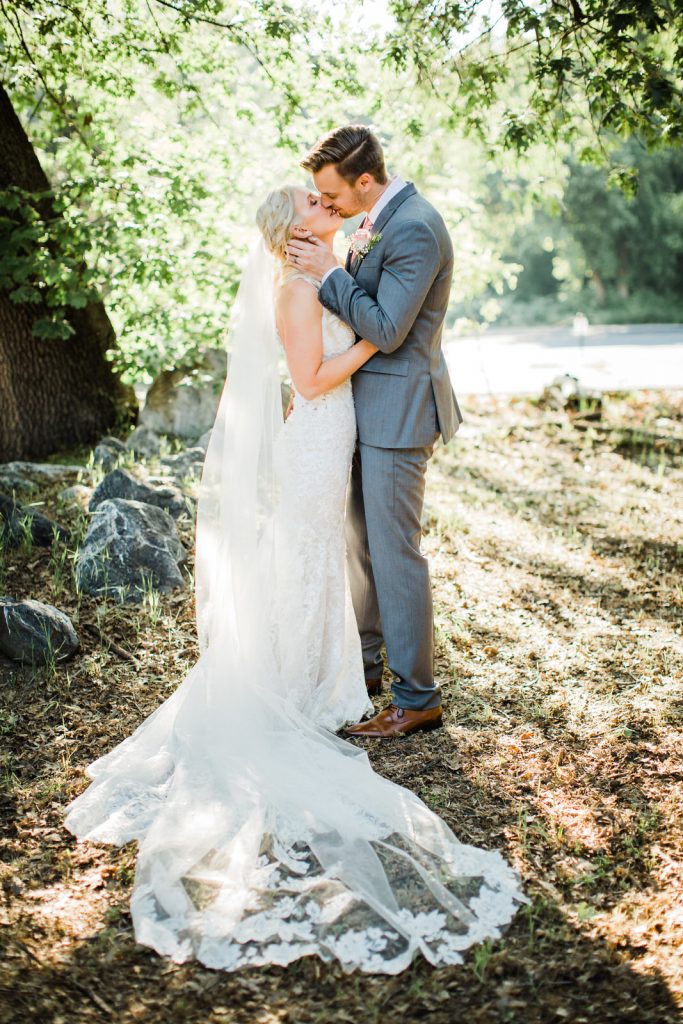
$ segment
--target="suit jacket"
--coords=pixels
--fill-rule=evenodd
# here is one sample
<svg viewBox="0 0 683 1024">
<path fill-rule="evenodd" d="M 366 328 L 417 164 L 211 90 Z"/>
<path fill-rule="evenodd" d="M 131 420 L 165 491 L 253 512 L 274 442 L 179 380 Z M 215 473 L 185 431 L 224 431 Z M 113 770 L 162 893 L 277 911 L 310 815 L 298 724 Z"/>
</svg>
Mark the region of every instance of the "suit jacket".
<svg viewBox="0 0 683 1024">
<path fill-rule="evenodd" d="M 382 237 L 362 260 L 347 258 L 346 270 L 335 270 L 325 281 L 318 294 L 321 303 L 348 323 L 360 338 L 368 339 L 381 350 L 351 377 L 360 441 L 371 446 L 405 448 L 431 444 L 439 432 L 446 443 L 456 432 L 463 418 L 451 384 L 441 342 L 444 318 L 447 310 L 453 270 L 453 247 L 441 214 L 408 183 L 381 211 L 372 231 Z"/>
</svg>

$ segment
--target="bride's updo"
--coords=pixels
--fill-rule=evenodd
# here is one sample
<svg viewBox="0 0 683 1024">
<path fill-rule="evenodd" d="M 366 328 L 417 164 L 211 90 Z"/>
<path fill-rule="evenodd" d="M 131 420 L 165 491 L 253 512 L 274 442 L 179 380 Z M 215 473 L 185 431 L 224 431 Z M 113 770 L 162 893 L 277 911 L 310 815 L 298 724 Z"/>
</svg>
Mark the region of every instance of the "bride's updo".
<svg viewBox="0 0 683 1024">
<path fill-rule="evenodd" d="M 281 274 L 283 278 L 296 269 L 286 263 L 286 247 L 291 235 L 291 230 L 297 219 L 297 213 L 295 203 L 295 193 L 298 186 L 292 185 L 285 185 L 270 192 L 258 208 L 256 215 L 256 223 L 264 239 L 267 248 L 281 264 Z"/>
</svg>

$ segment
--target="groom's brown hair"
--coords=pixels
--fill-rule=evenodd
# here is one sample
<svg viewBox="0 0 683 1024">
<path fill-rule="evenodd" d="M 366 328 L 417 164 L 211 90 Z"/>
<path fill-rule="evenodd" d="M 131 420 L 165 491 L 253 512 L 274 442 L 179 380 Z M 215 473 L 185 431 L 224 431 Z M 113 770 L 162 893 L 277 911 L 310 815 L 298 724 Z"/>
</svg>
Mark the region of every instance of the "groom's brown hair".
<svg viewBox="0 0 683 1024">
<path fill-rule="evenodd" d="M 350 184 L 354 183 L 361 174 L 370 173 L 379 184 L 385 184 L 388 180 L 382 148 L 378 139 L 366 125 L 353 124 L 336 128 L 324 135 L 309 151 L 300 166 L 311 173 L 316 173 L 329 164 L 334 164 L 338 174 Z"/>
</svg>

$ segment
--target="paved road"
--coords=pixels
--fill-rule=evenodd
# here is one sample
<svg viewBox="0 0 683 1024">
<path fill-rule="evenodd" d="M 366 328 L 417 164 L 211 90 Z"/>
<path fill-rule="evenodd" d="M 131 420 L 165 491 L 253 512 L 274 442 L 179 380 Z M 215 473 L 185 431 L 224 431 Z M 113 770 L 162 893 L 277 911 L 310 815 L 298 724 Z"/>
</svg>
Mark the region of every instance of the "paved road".
<svg viewBox="0 0 683 1024">
<path fill-rule="evenodd" d="M 664 388 L 683 388 L 683 325 L 588 326 L 583 336 L 566 327 L 499 328 L 490 330 L 479 336 L 447 337 L 444 348 L 456 394 L 538 394 L 557 375 L 567 373 L 577 376 L 585 386 L 601 389 L 627 389 L 639 387 Z"/>
</svg>

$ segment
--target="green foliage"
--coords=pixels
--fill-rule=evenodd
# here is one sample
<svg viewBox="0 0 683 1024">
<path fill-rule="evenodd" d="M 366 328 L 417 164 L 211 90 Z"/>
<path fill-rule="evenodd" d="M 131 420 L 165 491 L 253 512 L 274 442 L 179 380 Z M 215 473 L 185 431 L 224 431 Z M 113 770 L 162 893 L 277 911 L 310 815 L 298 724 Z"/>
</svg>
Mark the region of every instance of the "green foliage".
<svg viewBox="0 0 683 1024">
<path fill-rule="evenodd" d="M 5 281 L 16 302 L 47 301 L 51 316 L 37 321 L 34 330 L 42 337 L 66 337 L 71 331 L 65 311 L 88 300 L 95 282 L 114 324 L 119 342 L 109 355 L 128 380 L 152 374 L 201 348 L 223 345 L 242 252 L 253 226 L 246 212 L 255 209 L 254 194 L 285 173 L 303 147 L 301 101 L 292 68 L 307 43 L 308 18 L 274 2 L 230 4 L 227 18 L 220 2 L 195 0 L 191 3 L 71 0 L 57 11 L 49 0 L 21 0 L 13 5 L 0 4 L 0 41 L 10 75 L 9 92 L 58 196 L 71 196 L 64 218 L 39 216 L 29 200 L 4 221 Z M 329 60 L 330 75 L 351 79 L 343 52 Z M 306 68 L 305 86 L 324 74 L 324 60 Z"/>
<path fill-rule="evenodd" d="M 683 158 L 675 148 L 649 153 L 631 142 L 615 152 L 616 159 L 634 168 L 638 188 L 634 195 L 625 194 L 607 168 L 586 164 L 577 154 L 569 153 L 562 162 L 565 172 L 557 203 L 533 204 L 526 213 L 519 205 L 507 210 L 499 192 L 503 178 L 489 178 L 491 193 L 487 206 L 512 228 L 506 238 L 500 234 L 503 261 L 509 269 L 502 281 L 487 283 L 476 295 L 456 299 L 450 317 L 518 326 L 570 321 L 579 309 L 595 323 L 676 322 L 683 321 L 683 298 L 679 290 L 683 274 Z M 507 193 L 513 192 L 514 180 L 506 180 Z M 521 191 L 527 186 L 522 176 L 516 184 Z"/>
<path fill-rule="evenodd" d="M 11 186 L 0 191 L 0 287 L 6 290 L 14 303 L 28 304 L 40 310 L 47 306 L 50 314 L 35 317 L 32 326 L 33 335 L 43 338 L 68 338 L 74 331 L 67 318 L 68 307 L 82 308 L 91 300 L 97 299 L 97 292 L 92 283 L 94 273 L 85 265 L 85 257 L 91 243 L 89 231 L 82 214 L 75 205 L 69 189 L 63 188 L 58 196 L 51 190 L 33 193 Z"/>
<path fill-rule="evenodd" d="M 391 7 L 398 25 L 384 40 L 384 59 L 399 69 L 414 68 L 419 79 L 437 91 L 453 115 L 489 145 L 523 151 L 540 139 L 551 141 L 583 138 L 594 152 L 600 152 L 613 137 L 638 136 L 649 145 L 679 143 L 683 137 L 683 105 L 681 101 L 681 66 L 683 27 L 683 6 L 669 0 L 616 3 L 605 0 L 570 0 L 562 5 L 553 1 L 504 0 L 494 21 L 491 5 L 480 0 L 393 0 Z M 498 127 L 485 114 L 499 108 Z"/>
<path fill-rule="evenodd" d="M 637 192 L 625 195 L 614 183 L 614 178 L 602 169 L 570 161 L 570 175 L 565 196 L 564 221 L 581 250 L 588 276 L 599 278 L 604 289 L 620 290 L 624 298 L 635 289 L 649 289 L 667 295 L 678 293 L 683 275 L 683 155 L 675 149 L 650 155 L 631 143 L 619 150 L 619 157 L 634 167 L 638 183 Z"/>
</svg>

